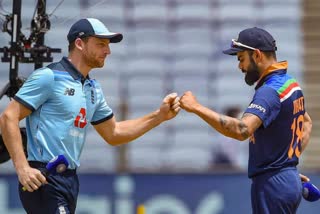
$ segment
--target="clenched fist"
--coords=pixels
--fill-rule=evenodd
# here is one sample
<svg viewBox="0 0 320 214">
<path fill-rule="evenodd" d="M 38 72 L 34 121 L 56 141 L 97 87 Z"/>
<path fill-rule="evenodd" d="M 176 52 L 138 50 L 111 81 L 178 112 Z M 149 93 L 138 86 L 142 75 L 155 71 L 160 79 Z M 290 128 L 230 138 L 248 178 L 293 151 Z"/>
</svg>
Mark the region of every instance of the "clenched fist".
<svg viewBox="0 0 320 214">
<path fill-rule="evenodd" d="M 180 107 L 185 110 L 189 112 L 194 112 L 197 107 L 200 106 L 200 105 L 197 100 L 195 96 L 193 95 L 191 91 L 188 91 L 183 94 L 183 95 L 180 99 Z"/>
<path fill-rule="evenodd" d="M 162 116 L 163 120 L 169 120 L 173 118 L 177 115 L 180 110 L 180 101 L 179 103 L 180 98 L 178 97 L 177 93 L 171 93 L 164 98 L 162 103 L 160 107 L 160 112 L 158 113 Z"/>
</svg>

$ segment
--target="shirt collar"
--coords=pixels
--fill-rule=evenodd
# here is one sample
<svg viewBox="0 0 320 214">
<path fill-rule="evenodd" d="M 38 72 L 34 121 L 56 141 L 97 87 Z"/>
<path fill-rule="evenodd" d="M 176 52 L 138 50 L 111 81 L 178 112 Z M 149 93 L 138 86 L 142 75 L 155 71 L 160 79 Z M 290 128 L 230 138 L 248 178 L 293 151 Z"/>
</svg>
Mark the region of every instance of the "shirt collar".
<svg viewBox="0 0 320 214">
<path fill-rule="evenodd" d="M 89 75 L 85 78 L 74 66 L 67 57 L 63 57 L 60 62 L 65 69 L 75 80 L 80 79 L 82 80 L 89 79 Z"/>
<path fill-rule="evenodd" d="M 266 77 L 270 76 L 269 75 L 274 73 L 280 70 L 284 70 L 286 73 L 286 71 L 288 67 L 288 62 L 286 61 L 280 61 L 282 62 L 278 62 L 271 65 L 264 71 L 257 82 L 255 89 L 259 88 L 265 81 Z"/>
</svg>

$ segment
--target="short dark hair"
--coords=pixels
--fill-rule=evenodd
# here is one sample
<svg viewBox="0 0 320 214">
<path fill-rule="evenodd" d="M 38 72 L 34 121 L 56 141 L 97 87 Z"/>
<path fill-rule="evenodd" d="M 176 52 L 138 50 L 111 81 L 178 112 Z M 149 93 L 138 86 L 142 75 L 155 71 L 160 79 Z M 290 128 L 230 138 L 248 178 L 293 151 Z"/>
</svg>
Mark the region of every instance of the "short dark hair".
<svg viewBox="0 0 320 214">
<path fill-rule="evenodd" d="M 70 52 L 74 50 L 75 48 L 75 40 L 73 41 L 70 43 L 69 42 L 68 48 L 69 53 Z M 87 42 L 89 38 L 90 37 L 85 37 L 81 38 L 82 41 L 86 43 L 87 43 Z"/>
<path fill-rule="evenodd" d="M 277 60 L 276 52 L 274 51 L 261 51 L 261 53 L 262 53 L 268 58 L 272 58 L 276 60 Z M 252 50 L 246 50 L 248 51 L 250 56 L 252 56 L 254 51 Z"/>
</svg>

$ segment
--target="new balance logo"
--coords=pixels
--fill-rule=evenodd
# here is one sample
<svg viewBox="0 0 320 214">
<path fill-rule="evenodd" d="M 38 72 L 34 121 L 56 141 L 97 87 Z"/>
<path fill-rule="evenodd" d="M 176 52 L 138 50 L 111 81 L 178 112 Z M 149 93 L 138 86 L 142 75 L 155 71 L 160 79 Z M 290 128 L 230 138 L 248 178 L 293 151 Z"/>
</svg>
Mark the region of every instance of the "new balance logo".
<svg viewBox="0 0 320 214">
<path fill-rule="evenodd" d="M 75 89 L 71 88 L 66 88 L 66 91 L 65 89 L 64 95 L 73 96 L 74 95 Z"/>
</svg>

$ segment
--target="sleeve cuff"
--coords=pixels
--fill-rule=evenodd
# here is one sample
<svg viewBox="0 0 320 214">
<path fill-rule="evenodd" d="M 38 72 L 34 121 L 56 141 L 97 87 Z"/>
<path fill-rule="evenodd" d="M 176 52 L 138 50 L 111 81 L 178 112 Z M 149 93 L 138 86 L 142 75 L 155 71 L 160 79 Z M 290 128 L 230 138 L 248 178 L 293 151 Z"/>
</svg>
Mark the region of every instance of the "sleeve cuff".
<svg viewBox="0 0 320 214">
<path fill-rule="evenodd" d="M 114 115 L 112 112 L 111 114 L 104 118 L 97 121 L 92 121 L 91 124 L 93 125 L 97 125 L 112 118 Z"/>
<path fill-rule="evenodd" d="M 36 110 L 33 106 L 28 103 L 20 98 L 21 97 L 16 96 L 15 95 L 13 99 L 15 100 L 27 108 L 33 112 Z"/>
</svg>

